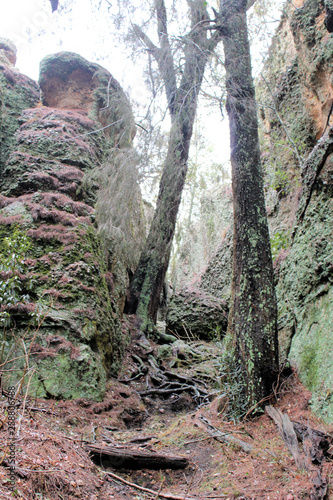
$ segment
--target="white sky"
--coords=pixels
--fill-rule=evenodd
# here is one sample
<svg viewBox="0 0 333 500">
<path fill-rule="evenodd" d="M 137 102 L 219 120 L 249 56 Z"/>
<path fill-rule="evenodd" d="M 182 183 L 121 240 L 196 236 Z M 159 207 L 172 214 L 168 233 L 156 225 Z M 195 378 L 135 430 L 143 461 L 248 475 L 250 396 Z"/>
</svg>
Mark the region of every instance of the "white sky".
<svg viewBox="0 0 333 500">
<path fill-rule="evenodd" d="M 112 34 L 112 26 L 107 8 L 109 4 L 105 0 L 101 1 L 100 15 L 96 18 L 91 11 L 91 2 L 98 6 L 101 0 L 71 0 L 71 12 L 66 14 L 57 11 L 52 14 L 49 0 L 1 0 L 0 35 L 10 39 L 16 44 L 18 50 L 17 67 L 21 72 L 37 80 L 39 71 L 39 63 L 44 56 L 60 51 L 72 51 L 78 53 L 90 61 L 98 63 L 109 70 L 112 75 L 117 79 L 128 93 L 130 98 L 146 106 L 149 96 L 142 79 L 140 67 L 125 57 L 120 48 L 116 47 Z M 200 111 L 202 128 L 207 128 L 207 140 L 211 145 L 209 155 L 205 150 L 205 155 L 202 159 L 204 169 L 209 162 L 222 163 L 229 162 L 229 136 L 227 120 L 221 121 L 220 110 L 208 113 L 204 110 Z M 110 4 L 116 4 L 114 0 L 109 0 Z"/>
<path fill-rule="evenodd" d="M 39 63 L 44 56 L 53 53 L 63 50 L 76 52 L 92 62 L 97 62 L 108 69 L 111 73 L 129 92 L 129 97 L 138 101 L 146 102 L 148 94 L 141 78 L 141 71 L 130 61 L 125 59 L 119 48 L 115 47 L 109 36 L 111 25 L 108 21 L 107 15 L 101 15 L 98 20 L 91 15 L 91 0 L 72 0 L 72 13 L 67 15 L 56 12 L 52 14 L 49 0 L 0 0 L 4 4 L 1 8 L 0 35 L 10 39 L 16 44 L 18 50 L 16 67 L 23 73 L 37 80 L 39 71 Z M 227 130 L 221 123 L 219 112 L 214 115 L 210 115 L 209 120 L 213 131 L 211 135 L 216 138 L 217 155 L 214 161 L 219 162 L 219 157 L 228 158 L 229 152 L 229 142 Z M 224 136 L 223 144 L 221 149 L 221 135 Z M 98 0 L 94 0 L 95 4 L 99 4 Z"/>
</svg>

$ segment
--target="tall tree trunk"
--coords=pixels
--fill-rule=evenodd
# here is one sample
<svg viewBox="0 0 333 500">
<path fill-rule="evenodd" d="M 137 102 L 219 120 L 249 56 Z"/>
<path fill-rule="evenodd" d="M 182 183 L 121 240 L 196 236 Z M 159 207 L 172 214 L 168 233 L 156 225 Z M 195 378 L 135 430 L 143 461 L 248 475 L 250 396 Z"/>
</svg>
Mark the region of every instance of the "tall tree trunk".
<svg viewBox="0 0 333 500">
<path fill-rule="evenodd" d="M 190 144 L 197 107 L 198 97 L 202 82 L 206 64 L 209 55 L 207 33 L 203 22 L 208 19 L 204 0 L 199 0 L 195 3 L 188 2 L 192 7 L 191 14 L 192 28 L 186 39 L 184 52 L 185 64 L 181 82 L 177 88 L 170 46 L 168 42 L 167 23 L 164 0 L 156 0 L 160 48 L 156 47 L 144 33 L 136 26 L 136 33 L 156 59 L 164 82 L 170 115 L 172 124 L 169 136 L 167 156 L 163 166 L 163 170 L 157 203 L 148 237 L 130 287 L 129 295 L 126 305 L 126 312 L 135 313 L 142 321 L 142 329 L 146 330 L 156 322 L 159 300 L 169 262 L 172 242 L 175 230 L 178 211 L 187 172 L 187 167 Z"/>
<path fill-rule="evenodd" d="M 231 153 L 234 218 L 234 250 L 232 294 L 232 310 L 229 322 L 229 328 L 234 335 L 236 346 L 236 354 L 243 370 L 248 402 L 250 406 L 256 405 L 270 393 L 278 372 L 277 310 L 273 279 L 273 272 L 261 166 L 255 96 L 252 74 L 246 15 L 246 0 L 233 0 L 223 4 L 223 18 L 228 20 L 226 26 L 226 33 L 223 39 L 225 58 L 227 94 L 227 110 L 229 118 Z"/>
<path fill-rule="evenodd" d="M 142 328 L 146 329 L 149 324 L 149 320 L 156 323 L 159 300 L 169 262 L 171 247 L 175 229 L 178 210 L 185 181 L 189 148 L 189 140 L 184 137 L 181 124 L 177 118 L 170 131 L 168 152 L 164 165 L 156 208 L 147 240 L 131 285 L 131 303 L 128 302 L 129 310 L 136 313 L 143 322 Z M 191 128 L 192 124 L 186 124 Z"/>
</svg>

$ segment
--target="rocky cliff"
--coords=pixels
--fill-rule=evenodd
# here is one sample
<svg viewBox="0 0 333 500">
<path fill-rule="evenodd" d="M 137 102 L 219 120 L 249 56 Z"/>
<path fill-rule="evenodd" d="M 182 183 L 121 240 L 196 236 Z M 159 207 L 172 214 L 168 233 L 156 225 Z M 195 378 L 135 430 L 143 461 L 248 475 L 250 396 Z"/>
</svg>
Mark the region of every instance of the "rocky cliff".
<svg viewBox="0 0 333 500">
<path fill-rule="evenodd" d="M 332 190 L 333 186 L 331 113 L 333 100 L 333 37 L 326 29 L 324 4 L 319 1 L 298 1 L 297 8 L 287 5 L 271 49 L 265 72 L 259 86 L 258 98 L 267 105 L 259 112 L 262 120 L 264 161 L 268 189 L 268 193 L 274 189 L 276 203 L 271 205 L 269 213 L 275 270 L 279 313 L 279 333 L 281 357 L 287 356 L 297 368 L 301 379 L 313 393 L 312 405 L 328 421 L 333 421 L 333 340 L 330 327 L 333 309 L 332 292 L 333 271 Z"/>
<path fill-rule="evenodd" d="M 126 286 L 126 262 L 113 251 L 113 236 L 99 235 L 95 211 L 101 190 L 106 189 L 108 181 L 100 175 L 105 164 L 110 163 L 117 153 L 131 147 L 135 131 L 133 116 L 129 102 L 117 81 L 104 69 L 72 53 L 60 53 L 45 58 L 41 63 L 39 84 L 20 74 L 13 66 L 12 45 L 3 41 L 0 45 L 4 53 L 0 67 L 1 97 L 1 123 L 0 250 L 4 264 L 1 269 L 0 282 L 3 289 L 1 312 L 3 340 L 4 383 L 16 383 L 23 375 L 31 393 L 44 397 L 65 398 L 85 397 L 99 400 L 103 397 L 107 380 L 118 369 L 126 340 L 122 332 L 121 319 Z M 142 220 L 135 205 L 132 212 L 133 222 L 142 232 Z M 140 195 L 137 187 L 135 202 L 140 206 Z"/>
</svg>

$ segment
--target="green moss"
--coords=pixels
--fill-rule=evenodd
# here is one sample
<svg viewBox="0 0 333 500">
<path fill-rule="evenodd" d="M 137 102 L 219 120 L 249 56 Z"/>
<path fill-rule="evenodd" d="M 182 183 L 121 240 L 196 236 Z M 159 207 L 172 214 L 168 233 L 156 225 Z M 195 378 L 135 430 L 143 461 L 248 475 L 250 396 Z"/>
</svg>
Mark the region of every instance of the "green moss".
<svg viewBox="0 0 333 500">
<path fill-rule="evenodd" d="M 290 354 L 290 359 L 297 364 L 298 369 L 301 379 L 305 384 L 313 393 L 312 402 L 315 410 L 330 424 L 333 420 L 333 395 L 332 391 L 333 383 L 333 358 L 331 354 L 333 351 L 333 338 L 331 332 L 331 326 L 333 322 L 333 290 L 329 288 L 329 291 L 312 302 L 308 306 L 304 311 L 297 333 L 293 339 Z"/>
<path fill-rule="evenodd" d="M 23 110 L 37 105 L 39 98 L 39 91 L 38 84 L 29 78 L 19 73 L 13 68 L 2 67 L 0 70 L 0 86 L 1 90 L 0 97 L 0 141 L 1 145 L 0 152 L 0 173 L 1 173 L 7 159 L 14 143 L 14 135 L 19 126 L 19 122 L 20 116 Z"/>
<path fill-rule="evenodd" d="M 100 240 L 91 226 L 81 226 L 75 230 L 81 238 L 71 247 L 65 247 L 58 242 L 56 251 L 50 251 L 49 241 L 44 248 L 41 240 L 38 245 L 31 245 L 31 262 L 35 262 L 33 269 L 34 275 L 34 286 L 32 290 L 35 302 L 43 301 L 42 321 L 34 342 L 41 345 L 46 349 L 45 339 L 60 336 L 84 353 L 84 357 L 80 356 L 73 359 L 71 352 L 58 353 L 53 357 L 36 361 L 36 374 L 33 378 L 33 387 L 38 387 L 37 393 L 54 397 L 88 397 L 99 400 L 105 388 L 106 379 L 109 375 L 117 372 L 122 357 L 124 346 L 119 318 L 119 311 L 115 303 L 111 300 L 105 276 L 107 270 Z M 29 324 L 29 318 L 21 313 L 15 316 L 16 332 L 20 336 Z M 15 348 L 16 356 L 22 356 L 22 350 L 19 345 Z M 23 365 L 15 365 L 21 372 L 15 373 L 16 381 L 23 369 Z M 0 230 L 10 232 L 10 228 L 0 226 Z M 46 382 L 36 384 L 42 378 Z M 88 391 L 88 380 L 90 380 L 90 387 Z M 57 298 L 59 293 L 63 299 Z M 90 361 L 85 358 L 90 357 Z"/>
</svg>

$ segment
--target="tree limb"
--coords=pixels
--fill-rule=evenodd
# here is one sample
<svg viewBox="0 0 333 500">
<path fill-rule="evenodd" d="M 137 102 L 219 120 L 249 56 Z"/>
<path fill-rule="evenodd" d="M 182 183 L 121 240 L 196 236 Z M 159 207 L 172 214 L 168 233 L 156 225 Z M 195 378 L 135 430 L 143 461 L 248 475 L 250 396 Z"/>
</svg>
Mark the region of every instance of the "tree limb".
<svg viewBox="0 0 333 500">
<path fill-rule="evenodd" d="M 159 56 L 160 50 L 142 30 L 141 27 L 135 24 L 133 27 L 133 31 L 134 33 L 146 47 L 148 51 L 152 53 L 156 60 L 158 60 Z"/>
<path fill-rule="evenodd" d="M 170 455 L 159 453 L 155 451 L 145 451 L 132 447 L 124 447 L 108 445 L 108 446 L 89 443 L 85 445 L 84 448 L 98 464 L 102 463 L 103 465 L 118 468 L 125 468 L 133 470 L 140 469 L 150 469 L 154 470 L 163 469 L 183 469 L 187 467 L 189 463 L 188 458 L 176 455 Z"/>
<path fill-rule="evenodd" d="M 282 438 L 293 457 L 298 468 L 308 470 L 310 469 L 308 461 L 304 455 L 299 449 L 297 437 L 292 423 L 289 418 L 287 414 L 284 414 L 279 410 L 271 406 L 266 406 L 265 410 L 268 414 L 274 421 L 278 428 Z"/>
<path fill-rule="evenodd" d="M 250 453 L 254 450 L 252 445 L 232 436 L 230 433 L 225 433 L 221 431 L 211 424 L 208 419 L 200 415 L 198 418 L 204 425 L 206 430 L 210 436 L 217 440 L 221 442 L 227 443 L 228 445 L 232 445 L 236 446 L 241 449 L 247 453 Z"/>
</svg>

